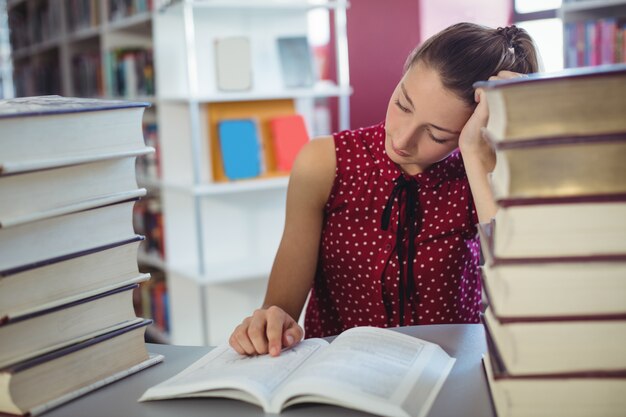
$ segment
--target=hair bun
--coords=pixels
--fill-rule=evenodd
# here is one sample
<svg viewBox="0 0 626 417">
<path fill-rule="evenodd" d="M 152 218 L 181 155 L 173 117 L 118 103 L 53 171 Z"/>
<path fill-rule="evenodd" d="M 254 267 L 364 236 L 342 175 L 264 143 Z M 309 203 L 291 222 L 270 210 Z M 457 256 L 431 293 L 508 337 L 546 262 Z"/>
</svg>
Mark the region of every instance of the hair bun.
<svg viewBox="0 0 626 417">
<path fill-rule="evenodd" d="M 504 37 L 506 41 L 509 48 L 515 48 L 517 41 L 518 36 L 521 32 L 519 28 L 514 25 L 509 26 L 497 28 L 496 32 L 500 35 Z"/>
</svg>

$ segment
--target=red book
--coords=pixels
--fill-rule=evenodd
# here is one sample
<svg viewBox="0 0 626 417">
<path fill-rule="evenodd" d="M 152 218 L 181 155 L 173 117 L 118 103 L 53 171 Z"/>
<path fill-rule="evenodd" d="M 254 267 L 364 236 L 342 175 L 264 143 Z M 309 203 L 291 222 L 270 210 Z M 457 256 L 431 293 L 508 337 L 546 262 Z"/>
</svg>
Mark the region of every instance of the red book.
<svg viewBox="0 0 626 417">
<path fill-rule="evenodd" d="M 276 162 L 277 170 L 282 171 L 289 172 L 297 155 L 300 150 L 309 140 L 309 136 L 302 116 L 297 114 L 274 117 L 270 122 Z"/>
</svg>

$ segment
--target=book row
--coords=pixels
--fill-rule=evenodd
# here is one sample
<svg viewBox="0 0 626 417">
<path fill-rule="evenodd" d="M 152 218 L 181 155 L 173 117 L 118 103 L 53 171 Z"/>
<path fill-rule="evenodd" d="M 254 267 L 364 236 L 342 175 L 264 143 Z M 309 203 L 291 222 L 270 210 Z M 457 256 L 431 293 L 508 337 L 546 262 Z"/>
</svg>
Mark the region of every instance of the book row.
<svg viewBox="0 0 626 417">
<path fill-rule="evenodd" d="M 613 17 L 594 20 L 568 22 L 564 24 L 565 67 L 569 68 L 610 64 L 626 62 L 626 45 L 625 41 L 626 31 L 626 21 Z"/>
<path fill-rule="evenodd" d="M 288 174 L 300 149 L 309 141 L 309 136 L 303 117 L 298 114 L 286 114 L 267 117 L 251 117 L 245 118 L 221 119 L 217 121 L 216 125 L 219 147 L 214 146 L 218 151 L 213 156 L 214 168 L 217 179 L 237 180 L 275 174 Z"/>
</svg>

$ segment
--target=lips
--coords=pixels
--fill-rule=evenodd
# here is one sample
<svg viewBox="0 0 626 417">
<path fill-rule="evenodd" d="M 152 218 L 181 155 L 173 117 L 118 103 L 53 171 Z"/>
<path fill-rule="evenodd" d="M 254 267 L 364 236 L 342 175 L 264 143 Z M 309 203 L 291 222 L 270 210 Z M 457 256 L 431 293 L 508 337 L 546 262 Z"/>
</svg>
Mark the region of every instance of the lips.
<svg viewBox="0 0 626 417">
<path fill-rule="evenodd" d="M 397 155 L 402 157 L 406 157 L 410 156 L 410 154 L 402 150 L 396 149 L 392 144 L 392 149 Z"/>
</svg>

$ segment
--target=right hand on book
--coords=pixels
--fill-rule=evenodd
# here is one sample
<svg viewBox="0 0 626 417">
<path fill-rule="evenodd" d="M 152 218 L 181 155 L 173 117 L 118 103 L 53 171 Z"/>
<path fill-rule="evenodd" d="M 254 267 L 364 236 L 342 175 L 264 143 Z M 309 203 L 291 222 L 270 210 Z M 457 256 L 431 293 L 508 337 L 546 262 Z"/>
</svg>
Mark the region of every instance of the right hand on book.
<svg viewBox="0 0 626 417">
<path fill-rule="evenodd" d="M 272 306 L 266 309 L 259 309 L 254 312 L 252 316 L 246 318 L 240 325 L 236 327 L 229 340 L 230 346 L 240 354 L 245 355 L 255 355 L 268 353 L 272 356 L 279 356 L 281 349 L 290 347 L 302 340 L 304 332 L 302 328 L 292 317 L 279 307 Z"/>
</svg>

